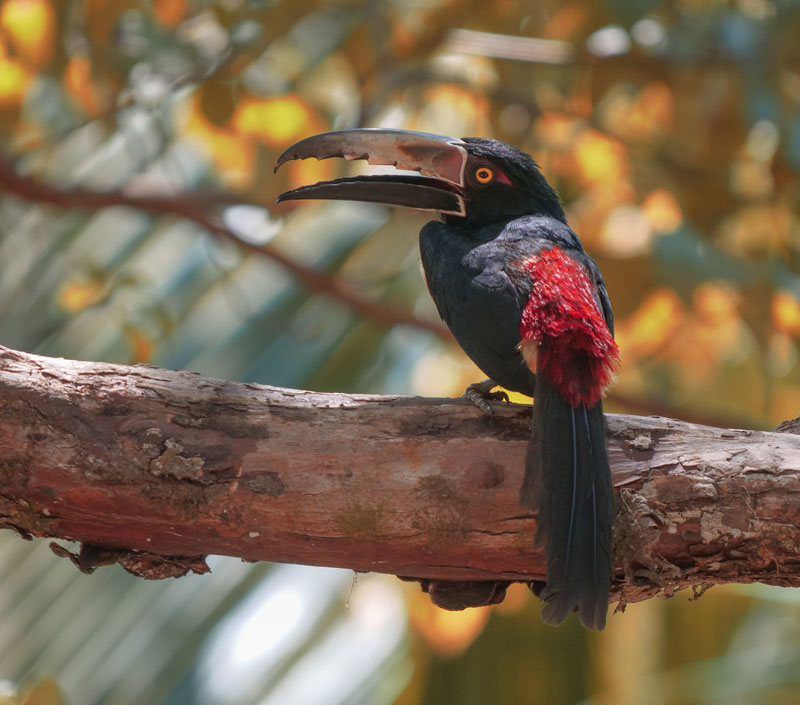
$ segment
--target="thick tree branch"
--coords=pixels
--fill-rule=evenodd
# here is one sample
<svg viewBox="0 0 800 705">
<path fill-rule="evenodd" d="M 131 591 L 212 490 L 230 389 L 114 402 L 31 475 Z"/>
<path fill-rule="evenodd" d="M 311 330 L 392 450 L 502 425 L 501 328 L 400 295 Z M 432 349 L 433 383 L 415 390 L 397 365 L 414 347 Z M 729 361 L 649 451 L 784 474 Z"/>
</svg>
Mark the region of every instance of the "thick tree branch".
<svg viewBox="0 0 800 705">
<path fill-rule="evenodd" d="M 0 348 L 0 519 L 24 535 L 72 539 L 85 545 L 75 560 L 84 570 L 115 559 L 137 574 L 156 578 L 204 569 L 203 556 L 212 553 L 258 560 L 307 563 L 446 580 L 530 580 L 543 577 L 542 556 L 532 550 L 535 518 L 516 504 L 529 428 L 529 407 L 497 403 L 493 422 L 465 401 L 314 393 L 214 380 L 193 373 L 46 358 Z M 619 570 L 615 592 L 624 602 L 689 585 L 702 588 L 717 582 L 760 582 L 800 586 L 800 437 L 792 434 L 716 429 L 664 418 L 609 415 L 609 445 L 614 481 L 619 494 L 616 539 Z"/>
</svg>

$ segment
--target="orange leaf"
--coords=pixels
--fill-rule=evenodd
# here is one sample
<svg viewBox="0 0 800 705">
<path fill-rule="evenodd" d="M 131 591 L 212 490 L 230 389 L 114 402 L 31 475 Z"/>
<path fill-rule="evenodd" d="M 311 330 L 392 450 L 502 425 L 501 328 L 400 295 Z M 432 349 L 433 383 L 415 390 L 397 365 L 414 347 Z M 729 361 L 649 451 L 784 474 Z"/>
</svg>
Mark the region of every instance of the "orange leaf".
<svg viewBox="0 0 800 705">
<path fill-rule="evenodd" d="M 781 422 L 785 420 L 795 418 L 800 407 L 800 387 L 789 383 L 783 383 L 775 386 L 772 393 L 771 417 L 775 423 Z"/>
<path fill-rule="evenodd" d="M 554 6 L 548 10 L 547 20 L 542 32 L 542 37 L 552 39 L 559 39 L 568 40 L 573 38 L 587 23 L 589 16 L 582 5 L 578 3 L 562 3 L 561 6 Z"/>
<path fill-rule="evenodd" d="M 190 109 L 185 131 L 186 136 L 208 154 L 229 184 L 237 186 L 244 186 L 250 183 L 254 166 L 254 149 L 251 141 L 234 134 L 228 129 L 214 125 L 203 112 L 195 95 L 195 101 Z"/>
<path fill-rule="evenodd" d="M 142 0 L 116 0 L 112 2 L 105 0 L 83 0 L 81 19 L 83 29 L 92 43 L 99 46 L 112 45 L 116 42 L 117 33 L 116 29 L 121 16 L 128 10 L 133 10 L 141 13 Z"/>
<path fill-rule="evenodd" d="M 67 91 L 86 112 L 90 114 L 96 113 L 98 109 L 95 90 L 91 75 L 91 64 L 89 59 L 86 55 L 76 54 L 68 62 L 64 71 L 64 84 Z"/>
<path fill-rule="evenodd" d="M 693 297 L 694 309 L 699 320 L 708 326 L 718 329 L 724 326 L 733 320 L 738 320 L 740 317 L 737 298 L 734 291 L 724 284 L 712 282 L 706 282 L 696 288 Z"/>
<path fill-rule="evenodd" d="M 571 148 L 581 128 L 581 121 L 563 113 L 551 111 L 543 114 L 536 122 L 536 134 L 552 148 L 567 150 Z"/>
<path fill-rule="evenodd" d="M 618 323 L 615 337 L 619 346 L 623 360 L 631 361 L 643 356 L 656 353 L 670 340 L 678 326 L 682 325 L 685 315 L 684 306 L 674 291 L 668 288 L 660 288 L 650 293 L 634 312 Z"/>
<path fill-rule="evenodd" d="M 65 705 L 65 699 L 56 681 L 50 677 L 44 677 L 36 682 L 26 689 L 18 702 L 15 698 L 14 703 L 19 702 L 22 705 Z"/>
<path fill-rule="evenodd" d="M 334 167 L 334 163 L 330 160 L 326 161 L 320 161 L 312 159 L 303 160 L 290 162 L 287 166 L 287 174 L 288 188 L 293 189 L 307 184 L 311 184 L 331 178 Z"/>
<path fill-rule="evenodd" d="M 618 84 L 610 89 L 600 105 L 603 124 L 615 134 L 627 139 L 650 140 L 669 131 L 672 127 L 674 115 L 674 100 L 672 91 L 667 84 L 656 81 L 645 85 L 636 95 L 631 95 L 630 90 L 624 84 Z"/>
<path fill-rule="evenodd" d="M 131 364 L 147 363 L 151 360 L 155 347 L 154 342 L 139 330 L 130 326 L 125 326 L 124 329 L 128 343 L 130 352 L 130 360 Z"/>
<path fill-rule="evenodd" d="M 186 0 L 154 0 L 153 7 L 153 11 L 158 20 L 163 24 L 170 27 L 177 25 L 186 16 L 187 6 Z"/>
<path fill-rule="evenodd" d="M 792 336 L 800 336 L 800 303 L 789 291 L 777 291 L 772 299 L 771 312 L 772 324 L 776 331 Z"/>
<path fill-rule="evenodd" d="M 413 32 L 409 26 L 403 22 L 395 20 L 392 24 L 392 30 L 390 40 L 393 49 L 396 55 L 406 57 L 412 53 L 419 38 L 418 34 Z"/>
<path fill-rule="evenodd" d="M 656 81 L 646 85 L 642 90 L 630 118 L 632 126 L 640 129 L 644 135 L 650 136 L 657 131 L 667 132 L 672 127 L 674 115 L 674 100 L 672 91 L 666 83 Z"/>
</svg>

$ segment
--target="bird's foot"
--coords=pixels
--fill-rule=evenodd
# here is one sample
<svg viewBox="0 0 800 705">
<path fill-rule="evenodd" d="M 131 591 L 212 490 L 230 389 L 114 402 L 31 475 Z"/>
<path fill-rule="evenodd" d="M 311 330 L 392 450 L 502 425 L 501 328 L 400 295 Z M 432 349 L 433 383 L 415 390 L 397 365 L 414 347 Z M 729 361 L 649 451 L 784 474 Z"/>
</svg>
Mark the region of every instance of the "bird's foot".
<svg viewBox="0 0 800 705">
<path fill-rule="evenodd" d="M 487 416 L 493 417 L 493 410 L 489 402 L 492 401 L 504 401 L 508 402 L 509 398 L 506 392 L 502 391 L 493 392 L 492 389 L 498 385 L 493 379 L 487 379 L 480 382 L 469 385 L 462 396 L 467 399 Z"/>
</svg>

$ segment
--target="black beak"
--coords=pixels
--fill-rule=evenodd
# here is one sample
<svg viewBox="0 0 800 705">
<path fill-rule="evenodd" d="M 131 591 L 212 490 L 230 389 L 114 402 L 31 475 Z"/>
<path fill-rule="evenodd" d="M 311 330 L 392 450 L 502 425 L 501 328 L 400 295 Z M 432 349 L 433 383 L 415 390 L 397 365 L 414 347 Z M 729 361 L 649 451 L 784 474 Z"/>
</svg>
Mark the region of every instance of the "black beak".
<svg viewBox="0 0 800 705">
<path fill-rule="evenodd" d="M 467 153 L 464 142 L 458 139 L 418 132 L 394 129 L 351 129 L 320 134 L 303 140 L 288 148 L 278 159 L 275 170 L 288 161 L 313 157 L 320 159 L 341 157 L 347 160 L 364 159 L 370 164 L 391 165 L 400 169 L 420 172 L 423 176 L 391 175 L 346 177 L 301 187 L 281 194 L 276 201 L 311 199 L 357 200 L 403 206 L 447 214 L 464 216 L 466 212 L 463 187 Z"/>
</svg>

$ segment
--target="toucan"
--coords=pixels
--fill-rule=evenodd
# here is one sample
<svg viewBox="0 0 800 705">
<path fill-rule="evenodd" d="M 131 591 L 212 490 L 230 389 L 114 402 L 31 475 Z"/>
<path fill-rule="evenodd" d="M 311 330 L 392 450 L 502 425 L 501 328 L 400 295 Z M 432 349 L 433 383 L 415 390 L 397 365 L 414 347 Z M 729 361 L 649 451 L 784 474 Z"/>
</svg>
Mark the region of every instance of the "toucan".
<svg viewBox="0 0 800 705">
<path fill-rule="evenodd" d="M 546 550 L 546 583 L 539 587 L 544 622 L 558 625 L 574 610 L 585 627 L 599 631 L 605 626 L 613 568 L 612 527 L 614 509 L 602 399 L 618 368 L 619 353 L 613 337 L 613 314 L 602 275 L 567 222 L 560 199 L 530 156 L 503 142 L 484 138 L 456 138 L 399 129 L 348 129 L 310 136 L 285 150 L 275 168 L 291 160 L 336 157 L 395 167 L 405 173 L 345 177 L 300 187 L 281 194 L 277 200 L 338 199 L 375 202 L 431 211 L 439 216 L 424 225 L 418 238 L 426 283 L 440 315 L 463 350 L 489 379 L 470 388 L 472 398 L 485 408 L 495 386 L 534 397 L 531 440 L 526 455 L 520 504 L 538 512 L 534 545 Z"/>
</svg>

